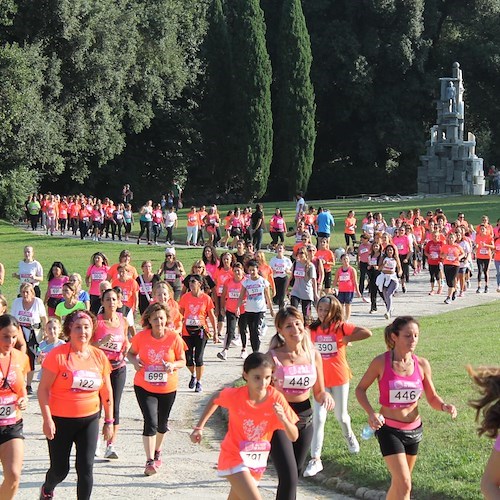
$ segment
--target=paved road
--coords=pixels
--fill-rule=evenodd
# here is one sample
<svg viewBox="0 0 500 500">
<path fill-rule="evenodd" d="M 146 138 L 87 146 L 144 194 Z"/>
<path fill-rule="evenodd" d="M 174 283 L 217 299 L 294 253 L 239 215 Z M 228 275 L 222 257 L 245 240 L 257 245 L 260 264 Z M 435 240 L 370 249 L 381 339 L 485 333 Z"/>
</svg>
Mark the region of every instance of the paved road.
<svg viewBox="0 0 500 500">
<path fill-rule="evenodd" d="M 208 426 L 207 437 L 200 446 L 190 444 L 189 435 L 192 427 L 203 407 L 213 391 L 232 383 L 241 373 L 242 362 L 236 356 L 240 349 L 231 350 L 227 362 L 220 362 L 215 355 L 221 347 L 209 344 L 206 351 L 206 375 L 204 379 L 204 392 L 199 394 L 187 389 L 189 376 L 187 370 L 183 370 L 180 377 L 180 388 L 174 406 L 170 425 L 171 429 L 166 438 L 164 456 L 165 464 L 159 474 L 149 477 L 143 475 L 145 459 L 141 440 L 142 420 L 132 388 L 133 370 L 128 366 L 128 378 L 122 403 L 122 423 L 117 444 L 118 460 L 96 459 L 93 498 L 108 499 L 150 498 L 179 497 L 191 499 L 202 495 L 205 500 L 225 498 L 229 490 L 227 481 L 217 478 L 215 469 L 218 453 L 218 443 L 223 430 L 220 419 L 213 418 Z M 41 431 L 41 418 L 36 398 L 32 395 L 29 407 L 25 414 L 26 453 L 21 487 L 17 499 L 37 499 L 48 465 L 47 447 Z M 398 293 L 395 299 L 395 314 L 429 315 L 500 299 L 500 293 L 479 294 L 471 293 L 449 305 L 443 304 L 444 296 L 428 296 L 428 276 L 425 272 L 411 280 L 406 294 Z M 373 328 L 387 324 L 382 312 L 375 315 L 368 314 L 369 306 L 357 298 L 353 306 L 352 322 Z M 319 487 L 309 481 L 302 481 L 298 497 L 302 500 L 323 499 L 347 499 L 350 498 Z M 57 498 L 75 499 L 75 473 L 71 471 L 65 482 L 56 489 Z M 275 497 L 276 477 L 271 473 L 265 475 L 261 485 L 262 497 L 267 500 Z M 273 328 L 269 316 L 267 339 L 273 334 Z M 493 272 L 491 284 L 495 283 Z"/>
</svg>

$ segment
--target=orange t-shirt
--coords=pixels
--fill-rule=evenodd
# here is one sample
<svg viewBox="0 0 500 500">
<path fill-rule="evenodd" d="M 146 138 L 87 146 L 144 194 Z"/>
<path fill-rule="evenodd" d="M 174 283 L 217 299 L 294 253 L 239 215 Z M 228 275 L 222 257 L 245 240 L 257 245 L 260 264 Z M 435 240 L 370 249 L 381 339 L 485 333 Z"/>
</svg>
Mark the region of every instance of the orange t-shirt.
<svg viewBox="0 0 500 500">
<path fill-rule="evenodd" d="M 443 244 L 441 248 L 441 254 L 443 261 L 443 265 L 448 265 L 459 266 L 459 256 L 461 253 L 461 248 L 457 245 Z"/>
<path fill-rule="evenodd" d="M 108 281 L 112 282 L 118 278 L 118 268 L 120 264 L 121 263 L 116 263 L 111 266 L 108 270 L 107 277 L 108 275 Z M 130 273 L 131 276 L 135 281 L 138 277 L 138 273 L 135 267 L 129 264 L 128 265 L 131 270 Z"/>
<path fill-rule="evenodd" d="M 281 430 L 285 428 L 274 411 L 274 404 L 279 403 L 284 409 L 286 416 L 291 422 L 295 423 L 299 420 L 296 414 L 290 407 L 284 396 L 272 386 L 268 386 L 266 399 L 258 404 L 252 404 L 249 400 L 248 386 L 223 389 L 215 399 L 214 404 L 227 408 L 229 415 L 228 430 L 221 444 L 221 449 L 218 462 L 218 471 L 225 471 L 243 464 L 247 466 L 253 476 L 257 479 L 261 477 L 267 465 L 267 460 L 271 446 L 270 441 L 275 430 Z"/>
<path fill-rule="evenodd" d="M 187 215 L 187 226 L 190 227 L 198 226 L 199 224 L 199 220 L 198 213 L 196 212 L 189 212 Z"/>
<path fill-rule="evenodd" d="M 229 270 L 223 269 L 225 268 L 221 268 L 216 271 L 214 279 L 216 283 L 216 290 L 217 296 L 221 296 L 222 294 L 223 288 L 225 283 L 233 277 L 233 272 L 231 268 Z"/>
<path fill-rule="evenodd" d="M 333 252 L 329 249 L 319 249 L 316 253 L 315 257 L 323 261 L 323 264 L 325 272 L 331 272 L 332 267 L 332 263 L 336 262 L 335 261 L 335 258 Z"/>
<path fill-rule="evenodd" d="M 111 371 L 111 366 L 105 354 L 99 349 L 92 346 L 88 347 L 90 354 L 89 358 L 85 359 L 78 356 L 75 352 L 71 352 L 71 346 L 69 342 L 55 348 L 46 355 L 42 368 L 57 375 L 50 390 L 49 405 L 51 412 L 54 416 L 75 418 L 89 416 L 100 411 L 100 401 L 99 392 L 103 384 L 103 380 Z"/>
<path fill-rule="evenodd" d="M 351 235 L 355 234 L 356 218 L 352 217 L 347 217 L 344 221 L 345 228 L 344 230 L 344 234 L 348 234 Z"/>
<path fill-rule="evenodd" d="M 112 287 L 121 287 L 123 295 L 122 303 L 135 311 L 137 307 L 137 294 L 139 290 L 139 286 L 135 279 L 129 279 L 126 281 L 121 281 L 118 279 L 112 280 Z"/>
<path fill-rule="evenodd" d="M 242 288 L 242 280 L 237 282 L 233 279 L 229 279 L 225 284 L 225 309 L 233 314 L 236 313 L 238 301 Z M 244 303 L 240 306 L 240 314 L 243 314 L 245 312 Z"/>
<path fill-rule="evenodd" d="M 0 405 L 2 409 L 0 416 L 0 427 L 14 424 L 22 418 L 21 412 L 16 404 L 19 397 L 26 397 L 25 380 L 27 374 L 30 370 L 29 359 L 27 355 L 21 352 L 16 349 L 12 348 L 10 352 L 10 357 L 0 358 L 0 365 L 1 369 L 0 378 Z"/>
<path fill-rule="evenodd" d="M 328 328 L 324 329 L 320 326 L 315 329 L 310 330 L 311 339 L 322 358 L 325 383 L 325 387 L 332 387 L 346 384 L 352 377 L 352 373 L 347 362 L 346 353 L 346 346 L 343 342 L 343 336 L 351 336 L 356 327 L 352 324 L 343 322 L 340 326 L 332 325 Z"/>
<path fill-rule="evenodd" d="M 476 259 L 480 259 L 489 260 L 491 259 L 491 249 L 485 245 L 493 245 L 493 237 L 489 235 L 484 235 L 477 234 L 475 244 L 476 242 Z"/>
<path fill-rule="evenodd" d="M 267 264 L 260 264 L 258 270 L 259 270 L 259 274 L 268 281 L 270 285 L 271 293 L 272 297 L 274 297 L 275 293 L 276 293 L 274 279 L 274 273 L 272 268 Z"/>
<path fill-rule="evenodd" d="M 210 296 L 205 293 L 201 293 L 199 297 L 194 296 L 189 292 L 181 296 L 179 303 L 179 308 L 183 310 L 184 319 L 182 332 L 184 336 L 188 336 L 189 334 L 186 326 L 197 327 L 201 327 L 208 331 L 208 327 L 206 319 L 209 311 L 214 309 L 214 304 Z"/>
<path fill-rule="evenodd" d="M 141 369 L 135 373 L 134 384 L 152 393 L 164 394 L 173 392 L 177 390 L 178 382 L 178 369 L 170 374 L 166 373 L 164 363 L 172 363 L 183 358 L 187 346 L 180 336 L 171 330 L 166 330 L 165 335 L 158 339 L 153 337 L 150 328 L 140 332 L 133 337 L 131 341 L 131 351 L 137 354 L 143 365 Z"/>
<path fill-rule="evenodd" d="M 169 310 L 170 322 L 169 326 L 170 326 L 177 330 L 181 327 L 183 318 L 179 310 L 178 304 L 173 298 L 169 298 L 168 301 L 167 306 Z"/>
<path fill-rule="evenodd" d="M 494 260 L 496 261 L 500 261 L 500 236 L 494 241 L 495 249 Z"/>
</svg>

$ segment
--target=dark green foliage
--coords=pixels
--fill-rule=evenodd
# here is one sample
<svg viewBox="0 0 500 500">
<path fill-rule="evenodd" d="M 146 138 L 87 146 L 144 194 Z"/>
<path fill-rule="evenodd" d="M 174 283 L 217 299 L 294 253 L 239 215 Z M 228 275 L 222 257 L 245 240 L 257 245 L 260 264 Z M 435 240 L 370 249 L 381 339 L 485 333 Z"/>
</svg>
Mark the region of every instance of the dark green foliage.
<svg viewBox="0 0 500 500">
<path fill-rule="evenodd" d="M 310 40 L 301 5 L 300 0 L 284 0 L 279 30 L 275 68 L 276 82 L 274 92 L 276 101 L 274 126 L 276 133 L 273 166 L 277 172 L 274 177 L 280 181 L 281 189 L 285 189 L 289 199 L 298 191 L 306 191 L 312 171 L 316 135 L 315 120 L 315 99 L 313 86 L 310 77 L 312 58 Z"/>
<path fill-rule="evenodd" d="M 272 156 L 272 143 L 273 139 L 271 101 L 271 65 L 265 42 L 265 26 L 263 13 L 257 0 L 234 0 L 228 4 L 232 10 L 231 39 L 234 77 L 233 84 L 235 123 L 233 132 L 236 138 L 234 168 L 242 180 L 241 193 L 246 202 L 260 197 L 266 192 Z"/>
</svg>

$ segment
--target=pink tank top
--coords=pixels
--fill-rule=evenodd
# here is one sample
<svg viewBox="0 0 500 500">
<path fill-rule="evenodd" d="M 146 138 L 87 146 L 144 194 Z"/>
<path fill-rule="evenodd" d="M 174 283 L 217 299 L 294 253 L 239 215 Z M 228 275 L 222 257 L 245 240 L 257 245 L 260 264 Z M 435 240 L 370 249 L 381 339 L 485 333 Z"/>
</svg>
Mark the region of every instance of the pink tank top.
<svg viewBox="0 0 500 500">
<path fill-rule="evenodd" d="M 125 365 L 123 350 L 123 346 L 125 342 L 125 326 L 122 314 L 118 313 L 120 320 L 120 325 L 117 327 L 111 327 L 105 323 L 102 315 L 97 315 L 97 327 L 94 334 L 94 340 L 97 342 L 101 340 L 109 334 L 111 334 L 111 338 L 98 347 L 102 350 L 109 360 L 114 370 Z"/>
<path fill-rule="evenodd" d="M 271 350 L 271 354 L 275 363 L 274 382 L 276 389 L 285 394 L 298 395 L 308 392 L 314 385 L 317 378 L 315 363 L 307 364 L 300 364 L 284 366 L 279 360 L 274 351 L 275 350 Z"/>
<path fill-rule="evenodd" d="M 406 376 L 400 375 L 394 372 L 392 368 L 392 351 L 385 352 L 385 360 L 384 373 L 378 383 L 380 392 L 379 403 L 383 406 L 390 408 L 404 408 L 412 405 L 419 399 L 423 391 L 422 377 L 418 363 L 418 356 L 412 355 L 414 366 L 414 370 L 412 375 Z"/>
</svg>

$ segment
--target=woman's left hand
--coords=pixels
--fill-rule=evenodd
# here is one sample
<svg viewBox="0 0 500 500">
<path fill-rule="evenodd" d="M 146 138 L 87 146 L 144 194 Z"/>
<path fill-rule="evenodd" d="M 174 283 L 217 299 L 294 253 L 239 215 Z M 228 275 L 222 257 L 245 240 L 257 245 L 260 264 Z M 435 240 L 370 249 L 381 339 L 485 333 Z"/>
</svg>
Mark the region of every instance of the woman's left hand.
<svg viewBox="0 0 500 500">
<path fill-rule="evenodd" d="M 111 424 L 106 424 L 106 422 L 103 426 L 103 429 L 102 433 L 105 440 L 108 441 L 112 439 L 113 435 L 113 425 Z"/>
<path fill-rule="evenodd" d="M 17 407 L 22 411 L 26 410 L 27 406 L 27 398 L 23 397 L 20 397 L 17 401 Z"/>
<path fill-rule="evenodd" d="M 318 401 L 327 411 L 331 411 L 335 408 L 335 403 L 330 393 L 329 393 L 325 391 L 323 392 L 322 392 Z"/>
</svg>

